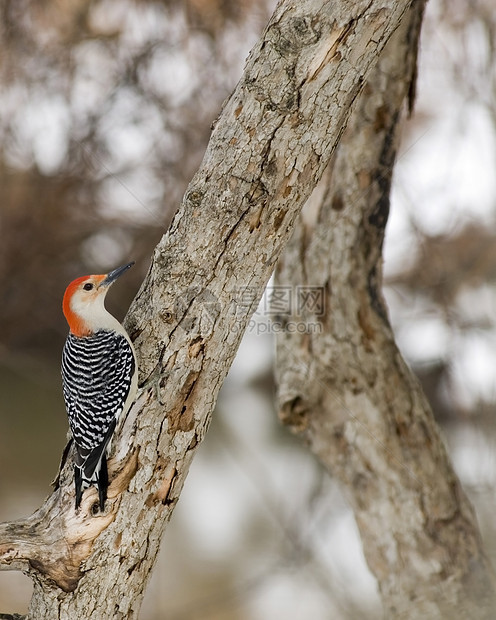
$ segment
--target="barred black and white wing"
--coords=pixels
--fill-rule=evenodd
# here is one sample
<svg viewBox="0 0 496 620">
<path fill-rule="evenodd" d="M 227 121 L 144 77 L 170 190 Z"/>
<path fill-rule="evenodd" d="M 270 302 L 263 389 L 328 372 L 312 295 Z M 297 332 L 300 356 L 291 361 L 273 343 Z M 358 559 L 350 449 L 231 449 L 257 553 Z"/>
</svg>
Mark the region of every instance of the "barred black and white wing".
<svg viewBox="0 0 496 620">
<path fill-rule="evenodd" d="M 63 392 L 71 430 L 76 449 L 75 477 L 76 495 L 76 508 L 79 507 L 84 488 L 96 483 L 99 491 L 100 507 L 103 511 L 108 483 L 106 460 L 106 450 L 120 415 L 125 407 L 130 405 L 129 401 L 136 365 L 132 348 L 125 336 L 114 331 L 100 330 L 88 337 L 78 337 L 70 333 L 63 348 L 62 365 Z"/>
</svg>

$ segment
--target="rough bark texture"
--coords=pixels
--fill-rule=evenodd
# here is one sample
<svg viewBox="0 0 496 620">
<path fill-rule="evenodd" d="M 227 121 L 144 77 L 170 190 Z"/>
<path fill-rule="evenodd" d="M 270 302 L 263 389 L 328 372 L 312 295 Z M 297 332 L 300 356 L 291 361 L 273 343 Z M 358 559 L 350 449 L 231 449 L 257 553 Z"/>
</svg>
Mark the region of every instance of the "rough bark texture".
<svg viewBox="0 0 496 620">
<path fill-rule="evenodd" d="M 308 325 L 307 333 L 282 332 L 277 338 L 277 369 L 281 420 L 306 442 L 330 472 L 340 480 L 354 511 L 369 566 L 376 578 L 387 615 L 393 618 L 493 618 L 496 607 L 494 574 L 483 551 L 474 513 L 453 471 L 429 407 L 418 383 L 396 348 L 381 290 L 381 250 L 389 209 L 389 193 L 398 140 L 400 112 L 412 89 L 423 2 L 416 2 L 388 44 L 366 84 L 332 162 L 304 212 L 302 226 L 298 226 L 277 267 L 277 285 L 322 287 L 324 306 L 285 320 Z"/>
<path fill-rule="evenodd" d="M 140 365 L 140 389 L 138 399 L 117 434 L 109 466 L 111 482 L 105 515 L 93 514 L 96 492 L 86 491 L 80 513 L 74 515 L 71 461 L 62 469 L 55 492 L 36 513 L 26 520 L 0 526 L 0 567 L 23 570 L 32 576 L 35 586 L 28 616 L 32 619 L 136 618 L 166 523 L 178 499 L 191 460 L 206 431 L 219 390 L 257 300 L 248 307 L 234 306 L 240 289 L 247 286 L 261 294 L 301 208 L 325 168 L 345 126 L 350 109 L 374 61 L 410 4 L 409 0 L 288 0 L 280 2 L 262 37 L 249 56 L 243 77 L 219 118 L 200 169 L 188 187 L 182 206 L 155 251 L 150 271 L 128 314 L 127 326 L 137 348 Z"/>
</svg>

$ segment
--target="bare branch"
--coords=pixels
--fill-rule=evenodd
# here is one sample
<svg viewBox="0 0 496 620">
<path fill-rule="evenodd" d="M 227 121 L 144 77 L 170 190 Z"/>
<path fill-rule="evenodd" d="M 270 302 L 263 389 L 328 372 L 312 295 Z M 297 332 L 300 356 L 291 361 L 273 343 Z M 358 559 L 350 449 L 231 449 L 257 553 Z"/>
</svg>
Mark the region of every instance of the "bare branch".
<svg viewBox="0 0 496 620">
<path fill-rule="evenodd" d="M 389 211 L 389 194 L 399 135 L 398 124 L 414 71 L 423 2 L 414 2 L 408 17 L 391 39 L 365 87 L 333 162 L 309 205 L 302 227 L 298 228 L 278 266 L 277 284 L 318 286 L 324 295 L 322 317 L 310 310 L 290 320 L 320 325 L 322 329 L 301 334 L 288 331 L 278 334 L 277 348 L 280 416 L 285 423 L 305 441 L 331 473 L 340 479 L 355 513 L 369 567 L 376 577 L 387 614 L 404 618 L 489 618 L 494 613 L 496 580 L 483 549 L 473 511 L 452 468 L 428 404 L 416 380 L 397 350 L 382 295 L 382 244 Z"/>
<path fill-rule="evenodd" d="M 110 510 L 103 514 L 96 512 L 97 500 L 94 490 L 86 495 L 78 512 L 73 511 L 74 499 L 71 486 L 72 467 L 65 468 L 65 485 L 57 488 L 40 509 L 27 518 L 10 523 L 0 524 L 0 565 L 2 569 L 20 570 L 27 573 L 35 573 L 38 577 L 53 583 L 66 593 L 74 591 L 81 576 L 81 564 L 90 555 L 94 541 L 109 525 L 115 517 L 118 505 L 115 501 L 126 488 L 136 472 L 138 460 L 138 453 L 134 452 L 119 472 L 114 471 L 114 477 L 109 489 Z"/>
</svg>

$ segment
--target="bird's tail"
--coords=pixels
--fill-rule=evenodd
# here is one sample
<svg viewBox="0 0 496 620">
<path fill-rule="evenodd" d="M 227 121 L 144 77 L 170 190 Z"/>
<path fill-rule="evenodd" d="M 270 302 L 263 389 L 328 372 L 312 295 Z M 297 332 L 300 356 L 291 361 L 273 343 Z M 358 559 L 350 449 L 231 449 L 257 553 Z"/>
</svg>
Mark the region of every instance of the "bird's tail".
<svg viewBox="0 0 496 620">
<path fill-rule="evenodd" d="M 75 505 L 76 510 L 79 508 L 84 490 L 93 485 L 97 486 L 99 495 L 99 507 L 103 512 L 107 494 L 108 483 L 107 452 L 111 437 L 116 425 L 115 417 L 110 424 L 104 437 L 102 442 L 95 447 L 90 449 L 81 447 L 75 444 L 75 457 L 74 472 L 76 499 Z"/>
<path fill-rule="evenodd" d="M 99 500 L 99 505 L 100 511 L 104 510 L 105 502 L 107 498 L 108 478 L 108 474 L 107 461 L 105 451 L 103 451 L 101 458 L 95 469 L 90 473 L 84 464 L 81 466 L 74 464 L 75 497 L 76 496 L 75 506 L 77 511 L 81 503 L 83 492 L 88 487 L 93 485 L 98 488 Z"/>
</svg>

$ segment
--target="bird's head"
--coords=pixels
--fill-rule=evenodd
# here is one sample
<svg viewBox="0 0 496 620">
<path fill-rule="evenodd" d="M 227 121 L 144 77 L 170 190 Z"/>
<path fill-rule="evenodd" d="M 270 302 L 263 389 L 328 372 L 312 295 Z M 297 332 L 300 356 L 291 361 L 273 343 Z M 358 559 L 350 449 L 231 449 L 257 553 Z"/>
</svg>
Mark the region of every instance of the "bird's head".
<svg viewBox="0 0 496 620">
<path fill-rule="evenodd" d="M 82 276 L 72 281 L 66 289 L 63 300 L 63 311 L 71 332 L 78 337 L 88 336 L 98 330 L 110 327 L 112 323 L 116 321 L 105 309 L 104 300 L 110 286 L 128 269 L 135 264 L 131 262 L 106 274 Z"/>
</svg>

